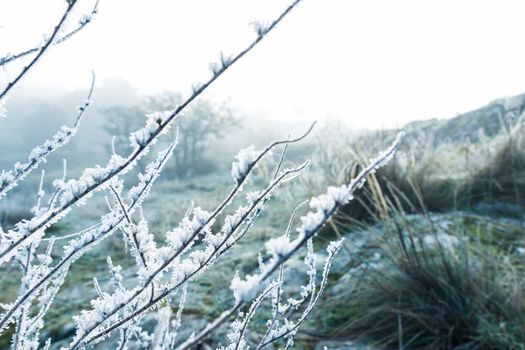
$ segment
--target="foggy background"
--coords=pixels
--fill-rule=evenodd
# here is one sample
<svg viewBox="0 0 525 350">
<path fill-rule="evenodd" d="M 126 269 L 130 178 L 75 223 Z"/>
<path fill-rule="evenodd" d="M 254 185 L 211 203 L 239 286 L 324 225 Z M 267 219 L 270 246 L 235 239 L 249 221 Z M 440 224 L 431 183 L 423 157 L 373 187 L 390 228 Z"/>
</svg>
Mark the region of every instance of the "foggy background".
<svg viewBox="0 0 525 350">
<path fill-rule="evenodd" d="M 496 98 L 523 93 L 525 49 L 521 43 L 521 18 L 525 5 L 520 1 L 444 1 L 434 2 L 373 0 L 364 2 L 340 0 L 308 0 L 259 47 L 209 90 L 204 97 L 218 103 L 227 100 L 237 113 L 264 120 L 308 121 L 336 117 L 353 127 L 373 129 L 402 126 L 408 121 L 432 118 L 448 118 L 479 107 Z M 187 95 L 193 85 L 208 76 L 208 63 L 218 59 L 221 52 L 227 55 L 235 52 L 254 36 L 249 24 L 256 19 L 262 22 L 272 19 L 286 3 L 280 0 L 166 1 L 111 0 L 101 1 L 95 21 L 71 41 L 54 48 L 19 86 L 17 96 L 59 100 L 78 89 L 89 87 L 91 69 L 97 73 L 98 81 L 95 97 L 97 104 L 108 100 L 102 91 L 105 81 L 123 81 L 125 102 L 134 103 L 134 95 L 150 95 L 169 90 Z M 2 6 L 10 11 L 0 11 L 0 56 L 36 45 L 59 18 L 64 1 L 4 0 Z M 78 16 L 89 11 L 91 3 L 85 1 L 77 10 Z M 19 66 L 7 67 L 9 73 L 18 71 Z"/>
</svg>

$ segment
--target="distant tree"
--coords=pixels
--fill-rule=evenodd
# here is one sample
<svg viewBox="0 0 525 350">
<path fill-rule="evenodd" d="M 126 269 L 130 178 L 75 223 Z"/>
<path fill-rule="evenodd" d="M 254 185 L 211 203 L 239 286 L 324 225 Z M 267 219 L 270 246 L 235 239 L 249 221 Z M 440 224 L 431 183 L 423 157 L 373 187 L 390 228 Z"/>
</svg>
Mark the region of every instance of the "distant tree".
<svg viewBox="0 0 525 350">
<path fill-rule="evenodd" d="M 217 105 L 208 100 L 199 100 L 187 108 L 184 118 L 180 118 L 174 122 L 179 130 L 179 145 L 174 151 L 175 169 L 178 174 L 185 174 L 189 172 L 196 172 L 206 171 L 201 168 L 197 169 L 202 163 L 208 143 L 214 139 L 224 137 L 232 128 L 240 126 L 240 119 L 234 117 L 231 110 L 226 102 Z M 107 147 L 118 153 L 126 152 L 129 144 L 128 135 L 133 131 L 138 129 L 143 125 L 147 115 L 160 110 L 169 110 L 183 101 L 181 94 L 170 92 L 166 92 L 161 94 L 145 97 L 140 106 L 114 106 L 101 110 L 106 117 L 104 128 L 109 134 L 115 136 L 112 145 Z M 170 132 L 175 138 L 175 132 L 173 128 Z M 223 127 L 228 124 L 228 128 Z"/>
<path fill-rule="evenodd" d="M 114 138 L 107 144 L 107 148 L 121 154 L 125 153 L 128 149 L 129 145 L 129 134 L 133 131 L 138 129 L 144 123 L 144 112 L 142 108 L 135 106 L 130 106 L 116 105 L 99 110 L 104 116 L 103 129 Z"/>
<path fill-rule="evenodd" d="M 205 150 L 211 140 L 224 137 L 232 128 L 240 126 L 240 119 L 233 116 L 233 114 L 226 101 L 218 105 L 213 103 L 209 100 L 201 99 L 188 107 L 184 117 L 176 121 L 175 124 L 179 129 L 179 143 L 174 152 L 174 156 L 176 167 L 180 173 L 185 173 L 196 170 L 196 166 L 201 162 L 205 154 Z M 182 103 L 182 95 L 170 92 L 166 92 L 162 94 L 146 97 L 144 105 L 148 113 L 160 110 L 167 110 Z"/>
</svg>

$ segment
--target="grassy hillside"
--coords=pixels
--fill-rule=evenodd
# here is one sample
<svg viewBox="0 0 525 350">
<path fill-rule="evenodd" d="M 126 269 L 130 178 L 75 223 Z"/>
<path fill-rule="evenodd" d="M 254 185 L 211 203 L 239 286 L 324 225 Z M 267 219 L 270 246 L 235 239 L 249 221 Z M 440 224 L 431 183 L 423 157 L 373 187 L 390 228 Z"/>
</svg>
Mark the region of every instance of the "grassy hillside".
<svg viewBox="0 0 525 350">
<path fill-rule="evenodd" d="M 322 232 L 320 241 L 344 235 L 346 241 L 334 264 L 329 285 L 321 305 L 298 338 L 298 348 L 363 349 L 514 349 L 525 348 L 525 297 L 522 277 L 525 270 L 524 212 L 525 200 L 525 122 L 520 115 L 524 105 L 523 96 L 497 100 L 481 108 L 450 119 L 415 122 L 405 126 L 407 136 L 398 154 L 387 166 L 371 176 L 359 194 Z M 234 251 L 196 281 L 183 316 L 182 337 L 189 336 L 192 327 L 205 324 L 230 306 L 231 296 L 228 285 L 236 270 L 247 273 L 257 268 L 257 256 L 261 243 L 285 230 L 290 212 L 299 202 L 323 191 L 326 186 L 346 182 L 356 174 L 366 161 L 392 141 L 395 130 L 356 133 L 337 123 L 329 123 L 302 147 L 291 148 L 284 166 L 311 156 L 313 163 L 310 171 L 277 191 L 253 230 Z M 205 208 L 218 200 L 231 184 L 229 169 L 218 168 L 211 173 L 187 177 L 163 176 L 145 204 L 144 214 L 161 240 L 164 232 L 178 222 L 193 201 Z M 77 262 L 58 296 L 56 311 L 48 315 L 55 331 L 46 330 L 57 348 L 73 335 L 71 314 L 88 306 L 94 275 L 104 284 L 104 261 L 110 252 L 116 263 L 123 265 L 126 277 L 131 281 L 137 277 L 126 273 L 126 266 L 132 266 L 117 234 Z M 90 206 L 81 208 L 79 220 L 66 220 L 47 234 L 62 236 L 93 224 L 105 210 L 104 197 L 98 195 Z M 11 269 L 2 272 L 0 303 L 8 302 L 16 293 L 18 275 Z M 27 207 L 32 199 L 25 195 L 27 203 L 16 203 L 0 212 L 3 227 L 7 227 L 23 215 L 22 205 Z M 292 272 L 288 277 L 298 284 L 307 277 L 300 269 L 294 270 L 302 256 L 298 256 L 288 263 Z M 272 164 L 261 166 L 250 185 L 256 185 L 271 174 Z M 216 347 L 225 337 L 221 330 L 206 343 Z M 7 332 L 0 340 L 0 349 L 7 346 L 9 338 Z"/>
<path fill-rule="evenodd" d="M 318 312 L 317 326 L 312 325 L 310 336 L 354 347 L 356 343 L 378 349 L 525 349 L 525 291 L 524 287 L 525 237 L 525 137 L 525 127 L 522 112 L 524 99 L 521 95 L 514 98 L 497 100 L 484 107 L 447 120 L 436 120 L 412 123 L 406 126 L 408 135 L 402 150 L 388 166 L 369 178 L 359 198 L 350 203 L 325 232 L 327 236 L 342 235 L 347 237 L 345 255 L 335 274 L 331 289 L 326 297 L 323 311 Z M 331 142 L 331 149 L 321 151 L 327 177 L 342 181 L 351 177 L 364 163 L 392 135 L 390 131 L 368 133 L 350 141 Z M 329 160 L 336 158 L 338 166 L 327 171 Z M 326 129 L 326 134 L 333 134 L 334 130 Z"/>
</svg>

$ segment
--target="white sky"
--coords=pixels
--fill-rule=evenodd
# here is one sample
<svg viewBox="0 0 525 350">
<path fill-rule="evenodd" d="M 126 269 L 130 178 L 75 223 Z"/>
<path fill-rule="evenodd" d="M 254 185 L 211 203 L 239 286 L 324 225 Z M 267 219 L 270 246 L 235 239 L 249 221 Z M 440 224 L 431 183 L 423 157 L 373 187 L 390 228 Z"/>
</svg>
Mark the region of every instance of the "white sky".
<svg viewBox="0 0 525 350">
<path fill-rule="evenodd" d="M 410 120 L 437 117 L 444 118 L 479 107 L 496 98 L 525 92 L 524 1 L 444 0 L 437 1 L 405 0 L 305 0 L 260 46 L 222 77 L 205 97 L 220 100 L 230 98 L 233 108 L 268 119 L 307 120 L 336 116 L 349 122 L 352 126 L 372 128 L 398 126 Z M 289 4 L 288 0 L 100 0 L 100 11 L 92 24 L 67 43 L 54 48 L 19 86 L 19 93 L 28 87 L 62 91 L 89 86 L 91 68 L 95 70 L 99 82 L 111 77 L 123 77 L 144 94 L 173 90 L 188 93 L 192 84 L 208 77 L 208 62 L 218 59 L 220 52 L 232 53 L 244 47 L 255 35 L 248 25 L 253 18 L 270 20 Z M 49 33 L 64 9 L 65 0 L 0 0 L 0 55 L 34 45 L 42 39 L 42 33 Z M 87 12 L 93 0 L 80 0 Z M 11 66 L 7 73 L 15 73 L 17 67 Z"/>
</svg>

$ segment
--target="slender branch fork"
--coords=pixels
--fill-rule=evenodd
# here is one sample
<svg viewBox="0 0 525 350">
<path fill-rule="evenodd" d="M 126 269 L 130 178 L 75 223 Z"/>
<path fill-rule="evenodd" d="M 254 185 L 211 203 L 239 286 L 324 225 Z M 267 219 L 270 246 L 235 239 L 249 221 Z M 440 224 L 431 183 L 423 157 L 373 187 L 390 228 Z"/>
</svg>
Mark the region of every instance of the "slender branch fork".
<svg viewBox="0 0 525 350">
<path fill-rule="evenodd" d="M 46 41 L 43 46 L 39 49 L 37 54 L 29 64 L 23 68 L 19 74 L 10 82 L 7 85 L 0 93 L 0 101 L 5 98 L 8 93 L 29 71 L 36 63 L 42 56 L 52 44 L 73 9 L 78 2 L 78 0 L 70 0 L 66 9 L 58 23 L 50 36 Z"/>
<path fill-rule="evenodd" d="M 168 118 L 159 124 L 155 131 L 151 132 L 147 140 L 136 147 L 136 149 L 127 157 L 125 162 L 118 167 L 99 182 L 87 187 L 84 191 L 60 207 L 50 211 L 40 219 L 38 223 L 31 226 L 23 236 L 11 244 L 4 251 L 0 252 L 0 263 L 8 258 L 8 254 L 12 254 L 12 251 L 17 249 L 31 236 L 39 230 L 49 226 L 62 215 L 65 215 L 67 210 L 76 203 L 88 195 L 102 186 L 115 176 L 122 172 L 134 164 L 157 137 L 183 110 L 199 96 L 234 64 L 256 47 L 263 39 L 267 35 L 303 0 L 294 0 L 264 31 L 259 31 L 256 39 L 249 44 L 245 49 L 241 51 L 230 60 L 221 62 L 223 63 L 205 83 L 196 87 L 190 96 L 170 114 Z M 19 228 L 15 228 L 16 233 Z"/>
<path fill-rule="evenodd" d="M 146 289 L 148 285 L 152 283 L 155 277 L 180 255 L 184 251 L 184 247 L 180 248 L 177 252 L 152 274 L 152 275 L 127 301 L 123 302 L 111 312 L 105 315 L 104 320 L 85 332 L 84 336 L 75 342 L 69 349 L 78 349 L 86 346 L 96 340 L 107 335 L 113 330 L 129 322 L 149 309 L 181 286 L 189 281 L 198 274 L 213 260 L 221 255 L 233 245 L 233 243 L 228 244 L 228 240 L 237 230 L 251 215 L 252 211 L 260 207 L 260 203 L 272 192 L 275 187 L 292 174 L 302 171 L 308 164 L 307 162 L 297 168 L 288 170 L 284 172 L 264 190 L 232 229 L 231 235 L 222 239 L 220 244 L 216 246 L 206 259 L 201 263 L 199 268 L 188 274 L 179 282 L 163 291 L 134 312 L 105 329 L 101 332 L 84 341 L 89 335 L 94 330 L 101 324 L 126 306 L 141 295 Z M 248 224 L 240 235 L 241 236 L 247 231 L 250 226 Z"/>
<path fill-rule="evenodd" d="M 314 228 L 304 234 L 304 236 L 300 237 L 292 249 L 287 253 L 276 259 L 270 267 L 266 269 L 260 280 L 265 281 L 278 269 L 280 269 L 278 282 L 282 279 L 282 270 L 284 263 L 290 259 L 308 240 L 312 239 L 340 208 L 345 203 L 336 202 L 335 206 L 329 211 L 324 213 L 322 221 Z M 389 149 L 388 149 L 373 160 L 352 180 L 348 187 L 348 192 L 351 194 L 361 187 L 365 179 L 369 175 L 391 158 L 399 146 L 405 134 L 400 132 Z M 225 311 L 221 315 L 193 337 L 187 340 L 177 347 L 176 350 L 185 350 L 197 344 L 227 321 L 239 310 L 246 306 L 246 301 L 240 300 L 235 303 L 233 307 Z M 288 334 L 295 331 L 304 320 L 308 314 L 305 314 L 293 328 L 275 338 L 267 339 L 270 330 L 275 320 L 275 314 L 273 320 L 257 349 L 264 348 L 275 341 L 284 337 Z M 326 281 L 326 276 L 324 276 L 321 289 L 314 298 L 312 291 L 312 307 L 316 304 Z M 296 208 L 292 214 L 285 235 L 289 235 L 292 220 L 298 208 Z M 331 263 L 332 256 L 327 264 Z M 280 298 L 280 294 L 278 294 L 278 299 Z M 278 290 L 281 287 L 277 286 Z"/>
<path fill-rule="evenodd" d="M 217 216 L 231 201 L 240 190 L 251 172 L 255 167 L 259 161 L 275 147 L 282 144 L 286 145 L 297 142 L 305 138 L 313 129 L 316 123 L 313 123 L 305 133 L 297 138 L 280 141 L 275 141 L 264 149 L 247 168 L 247 172 L 218 207 L 213 212 L 205 223 L 195 230 L 189 239 L 168 259 L 157 269 L 151 275 L 138 291 L 130 298 L 111 313 L 105 316 L 110 317 L 114 314 L 137 298 L 154 281 L 155 277 L 173 262 L 191 243 L 202 231 L 208 225 L 214 220 Z M 231 235 L 239 228 L 252 212 L 253 210 L 260 211 L 262 207 L 258 204 L 264 202 L 267 196 L 273 189 L 276 186 L 291 174 L 302 171 L 308 162 L 298 168 L 286 171 L 281 176 L 274 179 L 267 188 L 251 206 L 239 221 L 237 225 L 232 228 Z M 229 236 L 223 239 L 221 244 L 216 247 L 208 259 L 208 262 L 216 258 L 219 252 L 221 254 L 229 248 L 248 231 L 250 225 L 246 225 L 242 233 L 238 236 L 236 240 L 227 244 Z M 175 290 L 187 281 L 193 276 L 200 272 L 200 269 L 190 275 L 186 276 L 184 280 L 169 290 L 164 291 L 163 296 L 154 299 L 150 297 L 149 304 L 154 305 L 160 300 Z M 144 312 L 145 308 L 142 308 L 134 313 L 137 315 Z M 95 326 L 84 335 L 86 336 L 98 326 Z M 91 341 L 104 335 L 99 335 L 89 339 Z M 202 263 L 201 270 L 207 264 Z M 253 213 L 253 218 L 257 215 Z M 82 339 L 77 342 L 81 343 Z M 278 168 L 281 166 L 279 162 Z M 126 322 L 132 319 L 131 317 Z"/>
<path fill-rule="evenodd" d="M 91 22 L 94 15 L 98 12 L 98 8 L 99 0 L 97 0 L 90 14 L 82 18 L 79 22 L 77 27 L 66 34 L 61 36 L 52 42 L 51 41 L 51 45 L 57 45 L 62 43 L 74 36 L 87 26 Z M 7 65 L 15 61 L 40 50 L 42 47 L 36 47 L 14 54 L 8 55 L 0 59 L 0 67 Z"/>
<path fill-rule="evenodd" d="M 106 237 L 117 229 L 126 218 L 125 214 L 120 216 L 115 225 L 109 227 L 101 232 L 96 236 L 86 242 L 81 246 L 73 250 L 63 257 L 49 272 L 34 283 L 33 287 L 17 299 L 16 301 L 6 312 L 0 319 L 0 330 L 5 326 L 15 312 L 34 295 L 40 290 L 47 281 L 62 270 L 67 268 L 83 251 L 87 251 L 90 247 Z M 139 203 L 153 183 L 154 179 L 152 179 L 146 182 L 138 197 L 127 209 L 128 214 L 132 212 Z M 173 143 L 168 149 L 155 171 L 160 171 L 168 159 L 171 152 L 175 146 Z"/>
<path fill-rule="evenodd" d="M 166 299 L 170 304 L 180 287 L 183 290 L 174 332 L 163 331 L 162 348 L 169 342 L 173 348 L 185 298 L 187 285 L 227 252 L 246 235 L 276 188 L 301 173 L 308 165 L 309 161 L 290 169 L 280 170 L 289 145 L 305 138 L 313 130 L 314 122 L 302 136 L 273 142 L 261 151 L 244 156 L 240 152 L 232 174 L 237 183 L 211 213 L 193 207 L 179 225 L 183 226 L 193 212 L 191 224 L 175 245 L 169 240 L 174 237 L 167 235 L 167 246 L 158 249 L 143 217 L 138 225 L 133 222 L 134 209 L 139 209 L 176 145 L 176 140 L 153 161 L 149 164 L 145 173 L 139 175 L 138 184 L 130 189 L 127 201 L 122 197 L 123 183 L 118 177 L 131 169 L 182 112 L 223 74 L 230 67 L 256 47 L 302 0 L 295 0 L 267 27 L 260 26 L 256 28 L 257 37 L 235 55 L 227 58 L 221 54 L 220 64 L 212 65 L 212 76 L 202 84 L 196 85 L 187 99 L 168 113 L 148 118 L 145 127 L 131 134 L 132 150 L 126 157 L 115 155 L 105 168 L 87 169 L 80 179 L 65 183 L 65 174 L 46 205 L 41 206 L 42 184 L 39 190 L 33 218 L 19 222 L 7 234 L 0 230 L 0 265 L 12 258 L 21 265 L 24 275 L 22 287 L 16 300 L 4 306 L 4 313 L 0 315 L 0 334 L 13 321 L 16 325 L 11 349 L 26 348 L 26 344 L 35 338 L 37 347 L 41 321 L 59 290 L 70 267 L 78 258 L 120 228 L 132 246 L 131 255 L 136 258 L 139 280 L 137 285 L 130 289 L 123 288 L 119 265 L 115 271 L 109 256 L 108 262 L 116 294 L 105 293 L 95 277 L 93 282 L 98 295 L 92 302 L 94 311 L 86 310 L 75 316 L 78 332 L 66 350 L 78 350 L 102 340 L 115 330 L 121 331 L 120 348 L 124 348 L 140 327 L 139 322 L 144 315 Z M 336 188 L 328 188 L 327 194 L 312 199 L 309 205 L 317 210 L 311 217 L 306 216 L 296 238 L 290 241 L 290 231 L 297 208 L 293 212 L 283 237 L 276 238 L 277 246 L 267 245 L 271 257 L 266 263 L 260 258 L 260 273 L 254 276 L 257 289 L 250 289 L 249 297 L 234 289 L 235 303 L 198 333 L 178 346 L 177 350 L 188 349 L 212 333 L 250 302 L 251 306 L 239 329 L 238 338 L 231 343 L 232 349 L 244 348 L 244 337 L 252 316 L 266 297 L 275 292 L 274 311 L 266 333 L 256 349 L 260 349 L 281 338 L 288 339 L 288 349 L 300 325 L 313 309 L 326 285 L 328 271 L 334 255 L 341 243 L 330 244 L 320 287 L 317 292 L 312 238 L 353 195 L 363 184 L 367 176 L 386 163 L 394 154 L 402 138 L 400 133 L 391 146 L 372 161 L 349 184 Z M 108 203 L 109 212 L 101 218 L 100 223 L 89 229 L 62 238 L 80 237 L 69 241 L 60 260 L 53 267 L 51 254 L 54 238 L 49 239 L 48 253 L 35 255 L 46 229 L 66 216 L 75 205 L 80 205 L 96 191 L 108 189 L 114 194 L 116 206 Z M 283 282 L 283 265 L 307 243 L 308 253 L 305 262 L 309 268 L 310 281 L 302 298 L 296 301 L 305 310 L 295 324 L 277 335 L 272 330 L 278 326 L 279 304 Z M 281 144 L 284 148 L 272 178 L 262 190 L 248 193 L 248 205 L 239 208 L 234 214 L 225 218 L 223 228 L 214 235 L 211 226 L 233 201 L 258 163 L 273 149 Z M 12 173 L 0 172 L 0 198 L 40 164 L 54 150 L 64 145 L 75 132 L 86 110 L 90 106 L 95 80 L 94 74 L 86 102 L 80 107 L 73 129 L 67 128 L 67 141 L 60 135 L 60 141 L 37 146 L 38 156 L 28 163 L 17 166 Z M 78 0 L 66 0 L 68 5 L 59 22 L 43 46 L 0 59 L 0 67 L 32 53 L 37 53 L 33 59 L 0 94 L 0 102 L 51 46 L 61 43 L 76 34 L 91 21 L 91 17 L 81 21 L 77 28 L 60 37 L 60 32 Z M 201 234 L 205 249 L 194 248 Z M 84 185 L 73 192 L 68 192 L 68 187 L 80 183 Z M 33 314 L 32 309 L 34 300 L 39 300 L 39 311 Z M 277 280 L 267 282 L 278 269 L 280 274 Z M 163 277 L 170 271 L 174 274 L 167 283 Z M 258 292 L 265 283 L 267 288 L 255 298 Z M 95 15 L 98 5 L 97 0 L 91 14 Z M 48 349 L 52 342 L 48 339 L 44 348 Z M 92 176 L 89 182 L 82 182 L 88 175 Z M 31 263 L 32 258 L 38 259 L 38 263 Z"/>
<path fill-rule="evenodd" d="M 245 303 L 241 301 L 237 301 L 231 308 L 223 312 L 221 315 L 211 322 L 209 322 L 207 326 L 190 339 L 188 339 L 178 346 L 177 346 L 176 350 L 185 350 L 196 344 L 213 332 L 229 319 L 245 305 Z M 285 235 L 288 235 L 291 229 L 293 221 L 298 210 L 302 206 L 307 203 L 307 201 L 303 201 L 294 209 L 288 223 L 285 233 Z M 285 144 L 284 148 L 282 152 L 273 177 L 274 181 L 276 179 L 286 153 L 289 144 Z M 280 292 L 280 285 L 277 288 L 277 306 L 281 295 Z M 278 282 L 282 280 L 282 276 L 283 270 L 281 265 Z M 277 315 L 278 305 L 274 311 L 274 319 Z M 268 330 L 274 325 L 275 318 Z M 268 333 L 263 337 L 263 339 L 267 337 Z"/>
<path fill-rule="evenodd" d="M 228 246 L 228 237 L 223 240 L 220 246 L 216 247 L 213 253 L 197 270 L 184 277 L 184 279 L 173 286 L 168 288 L 135 311 L 91 337 L 88 335 L 95 329 L 120 310 L 127 304 L 138 297 L 147 288 L 147 282 L 130 297 L 128 302 L 122 304 L 111 312 L 104 316 L 104 320 L 98 323 L 90 329 L 85 332 L 83 336 L 73 343 L 69 349 L 76 350 L 84 347 L 92 343 L 98 339 L 107 336 L 110 332 L 135 319 L 189 280 L 198 273 L 213 259 L 215 259 L 215 254 L 221 251 L 222 246 L 227 245 L 223 252 L 233 245 L 237 241 L 231 242 Z M 340 202 L 336 202 L 330 210 L 324 213 L 322 220 L 313 228 L 304 233 L 304 235 L 299 237 L 292 248 L 287 253 L 280 256 L 268 267 L 260 278 L 261 282 L 266 280 L 285 262 L 292 256 L 311 238 L 317 233 L 344 203 Z M 348 186 L 347 193 L 352 194 L 362 186 L 367 176 L 388 161 L 394 154 L 402 139 L 405 134 L 400 133 L 389 149 L 382 153 L 357 175 Z M 246 213 L 237 226 L 233 228 L 234 232 L 247 217 L 249 213 Z M 289 174 L 285 173 L 276 179 L 275 183 L 279 182 Z M 165 266 L 156 271 L 148 281 L 153 281 L 153 279 Z M 259 197 L 259 201 L 262 201 L 266 193 Z M 167 265 L 173 261 L 171 258 L 165 265 Z M 271 190 L 271 186 L 266 191 L 268 194 Z M 295 170 L 295 173 L 302 168 L 300 167 Z M 258 206 L 254 202 L 253 207 Z M 181 250 L 174 255 L 177 256 Z"/>
<path fill-rule="evenodd" d="M 34 286 L 23 295 L 8 309 L 4 315 L 0 316 L 0 329 L 2 329 L 18 309 L 31 298 L 32 295 L 36 294 L 39 290 L 49 279 L 72 263 L 81 253 L 108 236 L 115 231 L 126 218 L 126 211 L 116 220 L 116 224 L 99 233 L 99 234 L 88 241 L 81 247 L 75 249 L 65 256 L 45 275 L 35 282 Z M 247 171 L 247 175 L 252 171 L 259 161 L 273 149 L 280 145 L 286 145 L 301 141 L 311 133 L 316 123 L 314 122 L 305 133 L 295 138 L 291 139 L 276 141 L 267 146 L 258 156 L 250 166 Z M 242 181 L 235 186 L 217 208 L 213 212 L 208 221 L 209 222 L 216 218 L 219 214 L 231 201 L 239 191 L 246 180 L 246 176 Z M 127 209 L 128 216 L 136 208 L 147 191 L 152 185 L 153 179 L 145 184 L 138 197 Z M 163 165 L 167 162 L 168 158 L 176 144 L 174 142 L 167 151 L 159 165 L 155 171 L 160 171 Z M 172 260 L 176 258 L 202 230 L 202 228 L 195 232 L 185 245 L 175 255 Z M 152 284 L 153 278 L 146 282 L 146 285 Z M 169 264 L 167 263 L 161 267 L 164 268 Z M 99 227 L 95 225 L 94 229 Z"/>
<path fill-rule="evenodd" d="M 72 134 L 61 143 L 53 147 L 44 147 L 44 154 L 36 158 L 30 159 L 30 161 L 24 164 L 22 169 L 14 172 L 13 179 L 4 183 L 0 183 L 0 199 L 6 195 L 8 191 L 15 187 L 18 182 L 22 180 L 35 169 L 36 169 L 41 162 L 45 161 L 46 157 L 61 147 L 66 145 L 78 128 L 82 119 L 88 108 L 91 104 L 93 92 L 94 90 L 96 77 L 94 72 L 92 72 L 92 78 L 90 87 L 86 98 L 83 104 L 78 109 L 78 113 L 72 128 Z M 50 206 L 52 204 L 58 192 L 57 190 L 50 202 Z"/>
</svg>

